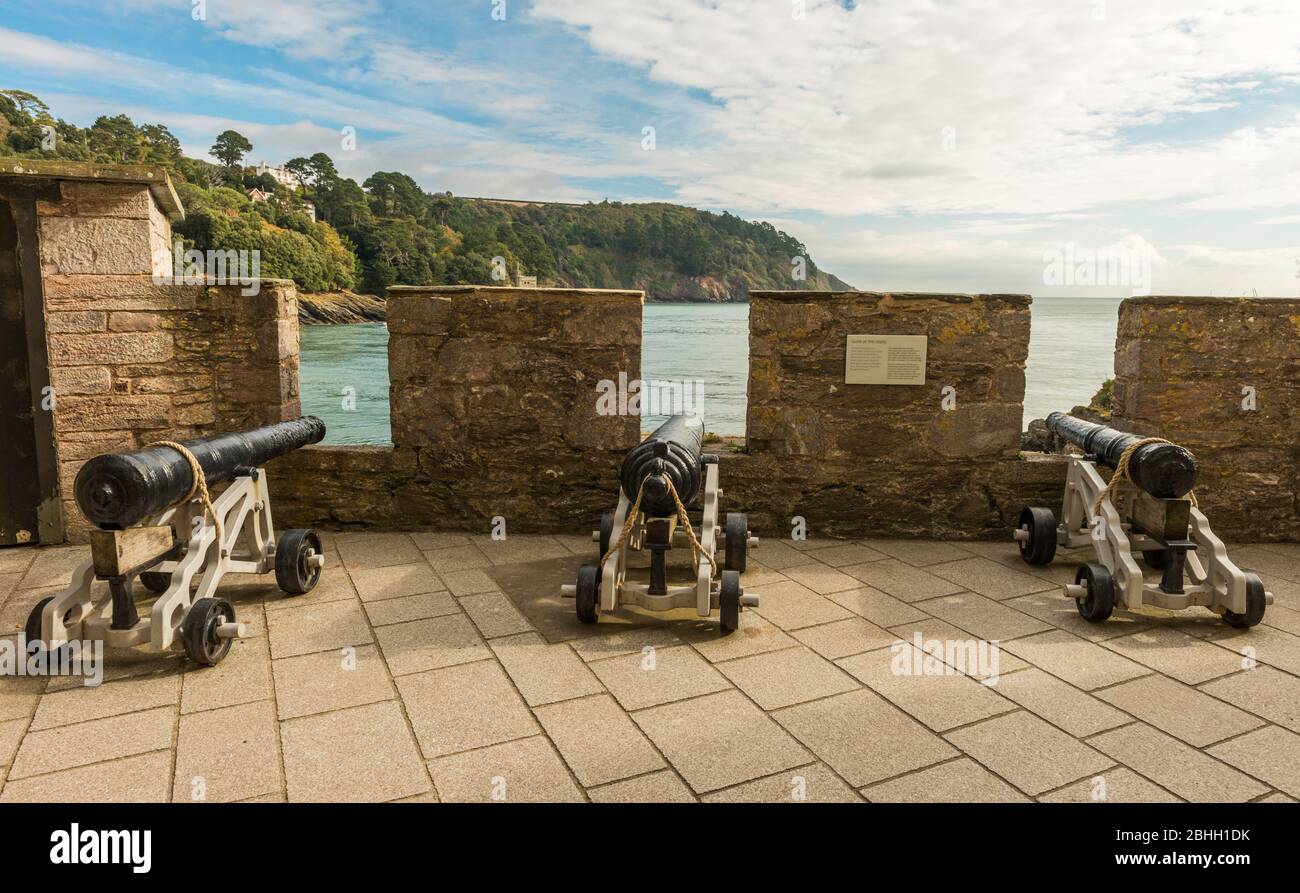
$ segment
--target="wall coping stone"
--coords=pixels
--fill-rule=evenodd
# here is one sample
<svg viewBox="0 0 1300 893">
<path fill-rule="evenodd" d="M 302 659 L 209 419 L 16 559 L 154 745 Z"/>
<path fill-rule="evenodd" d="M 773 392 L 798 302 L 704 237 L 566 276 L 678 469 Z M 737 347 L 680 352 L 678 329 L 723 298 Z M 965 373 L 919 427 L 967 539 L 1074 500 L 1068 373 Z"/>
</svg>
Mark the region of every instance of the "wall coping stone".
<svg viewBox="0 0 1300 893">
<path fill-rule="evenodd" d="M 1257 296 L 1252 297 L 1240 296 L 1138 296 L 1125 299 L 1124 303 L 1131 303 L 1145 305 L 1217 305 L 1234 306 L 1256 304 L 1264 306 L 1282 306 L 1291 305 L 1300 306 L 1300 298 Z"/>
<path fill-rule="evenodd" d="M 523 297 L 554 298 L 560 299 L 583 295 L 610 298 L 634 298 L 644 303 L 644 292 L 640 290 L 545 287 L 534 288 L 530 287 L 465 285 L 438 285 L 430 286 L 394 285 L 387 288 L 389 296 L 404 296 L 433 295 L 441 297 L 451 297 L 486 292 L 502 296 L 511 295 Z"/>
<path fill-rule="evenodd" d="M 70 181 L 136 183 L 148 186 L 155 201 L 171 220 L 183 220 L 185 215 L 179 197 L 165 168 L 158 165 L 128 165 L 47 159 L 21 159 L 5 159 L 0 165 L 0 177 L 27 177 Z"/>
<path fill-rule="evenodd" d="M 749 298 L 794 302 L 804 302 L 812 300 L 830 301 L 843 300 L 873 299 L 878 300 L 886 298 L 899 302 L 914 301 L 942 301 L 952 303 L 970 303 L 976 300 L 994 301 L 1027 307 L 1032 301 L 1032 296 L 1023 294 L 975 294 L 908 292 L 832 291 L 806 290 L 751 290 Z"/>
</svg>

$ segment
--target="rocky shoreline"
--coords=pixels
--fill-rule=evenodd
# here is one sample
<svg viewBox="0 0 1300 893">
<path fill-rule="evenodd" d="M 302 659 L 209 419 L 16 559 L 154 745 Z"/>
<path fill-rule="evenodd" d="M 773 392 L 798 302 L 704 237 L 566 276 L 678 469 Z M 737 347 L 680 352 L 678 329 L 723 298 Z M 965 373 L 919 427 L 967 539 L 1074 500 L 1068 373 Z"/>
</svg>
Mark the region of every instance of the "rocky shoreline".
<svg viewBox="0 0 1300 893">
<path fill-rule="evenodd" d="M 299 323 L 306 325 L 319 325 L 382 322 L 386 320 L 387 307 L 385 298 L 346 291 L 321 293 L 299 293 Z"/>
</svg>

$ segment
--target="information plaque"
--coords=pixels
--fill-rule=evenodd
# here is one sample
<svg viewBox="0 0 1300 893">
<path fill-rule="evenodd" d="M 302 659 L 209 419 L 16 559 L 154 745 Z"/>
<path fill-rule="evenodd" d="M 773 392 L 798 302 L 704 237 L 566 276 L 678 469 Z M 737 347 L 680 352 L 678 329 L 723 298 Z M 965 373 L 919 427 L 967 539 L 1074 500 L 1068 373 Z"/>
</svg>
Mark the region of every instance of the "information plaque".
<svg viewBox="0 0 1300 893">
<path fill-rule="evenodd" d="M 928 337 L 924 335 L 883 335 L 849 334 L 847 338 L 845 376 L 845 384 L 921 385 L 925 384 Z"/>
</svg>

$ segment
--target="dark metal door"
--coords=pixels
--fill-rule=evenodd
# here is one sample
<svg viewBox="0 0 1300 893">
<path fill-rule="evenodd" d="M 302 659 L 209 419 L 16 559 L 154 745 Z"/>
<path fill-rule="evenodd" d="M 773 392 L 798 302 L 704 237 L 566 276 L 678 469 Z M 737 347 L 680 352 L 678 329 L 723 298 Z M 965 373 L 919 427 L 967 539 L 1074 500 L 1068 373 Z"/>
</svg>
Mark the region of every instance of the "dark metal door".
<svg viewBox="0 0 1300 893">
<path fill-rule="evenodd" d="M 41 459 L 38 455 L 38 430 L 47 428 L 49 412 L 34 402 L 33 380 L 31 336 L 39 331 L 41 341 L 39 355 L 45 356 L 43 318 L 33 320 L 29 311 L 31 283 L 25 281 L 23 241 L 22 226 L 27 208 L 16 208 L 8 201 L 0 199 L 0 546 L 37 542 L 41 540 Z M 37 377 L 47 379 L 47 369 L 40 369 Z M 37 418 L 43 411 L 47 418 Z"/>
</svg>

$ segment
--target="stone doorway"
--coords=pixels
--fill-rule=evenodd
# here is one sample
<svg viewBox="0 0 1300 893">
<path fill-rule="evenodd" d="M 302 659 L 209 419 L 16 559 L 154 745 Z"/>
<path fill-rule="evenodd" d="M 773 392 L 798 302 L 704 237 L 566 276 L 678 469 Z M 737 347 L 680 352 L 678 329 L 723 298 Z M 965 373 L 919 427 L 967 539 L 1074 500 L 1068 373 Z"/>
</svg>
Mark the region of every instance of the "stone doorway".
<svg viewBox="0 0 1300 893">
<path fill-rule="evenodd" d="M 50 413 L 42 408 L 41 400 L 49 399 L 43 316 L 40 312 L 40 285 L 28 268 L 35 259 L 34 203 L 0 198 L 0 429 L 5 432 L 0 445 L 0 547 L 48 541 L 59 526 L 55 508 L 54 529 L 42 530 L 42 482 L 51 478 L 54 465 L 53 446 L 49 431 Z"/>
</svg>

